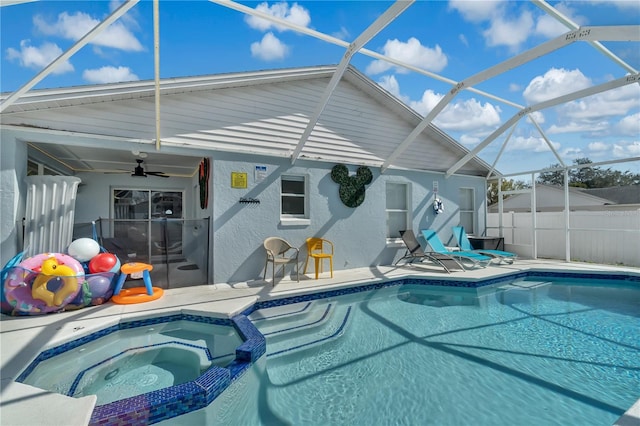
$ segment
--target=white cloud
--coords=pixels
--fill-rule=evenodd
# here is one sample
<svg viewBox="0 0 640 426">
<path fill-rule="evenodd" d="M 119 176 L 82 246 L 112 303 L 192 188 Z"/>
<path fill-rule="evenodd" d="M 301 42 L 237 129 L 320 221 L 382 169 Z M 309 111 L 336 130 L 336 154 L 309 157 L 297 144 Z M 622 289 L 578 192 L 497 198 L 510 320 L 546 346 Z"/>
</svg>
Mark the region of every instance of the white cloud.
<svg viewBox="0 0 640 426">
<path fill-rule="evenodd" d="M 381 77 L 378 82 L 379 85 L 386 90 L 406 104 L 410 104 L 410 100 L 408 97 L 401 94 L 399 84 L 397 80 L 394 75 L 387 75 Z"/>
<path fill-rule="evenodd" d="M 572 159 L 583 158 L 586 156 L 585 155 L 581 148 L 575 147 L 572 147 L 564 149 L 560 155 L 561 158 L 566 159 Z"/>
<path fill-rule="evenodd" d="M 21 66 L 38 70 L 42 69 L 51 63 L 63 53 L 62 49 L 54 43 L 45 42 L 38 47 L 29 45 L 30 40 L 22 40 L 20 43 L 20 51 L 13 48 L 7 48 L 7 58 L 11 61 L 17 60 Z M 52 72 L 54 74 L 61 74 L 74 71 L 73 65 L 68 61 L 64 61 L 57 66 Z"/>
<path fill-rule="evenodd" d="M 479 132 L 485 133 L 495 130 L 500 122 L 500 117 L 501 109 L 489 103 L 483 104 L 474 98 L 463 101 L 450 103 L 438 114 L 434 120 L 434 124 L 445 131 L 474 133 L 467 138 L 476 139 Z M 425 90 L 420 101 L 410 101 L 410 106 L 421 115 L 426 116 L 438 103 L 442 99 L 443 95 L 436 93 L 431 90 Z"/>
<path fill-rule="evenodd" d="M 523 12 L 519 18 L 515 19 L 509 19 L 505 17 L 496 17 L 491 21 L 489 29 L 485 30 L 483 33 L 486 42 L 488 46 L 507 46 L 515 50 L 528 38 L 533 29 L 533 20 L 532 15 L 528 12 Z"/>
<path fill-rule="evenodd" d="M 542 124 L 545 122 L 545 118 L 544 114 L 540 111 L 535 111 L 530 113 L 529 113 L 526 118 L 528 122 L 531 122 L 531 118 L 533 118 L 537 124 Z"/>
<path fill-rule="evenodd" d="M 83 72 L 83 79 L 89 83 L 100 84 L 129 81 L 136 81 L 140 78 L 127 67 L 119 67 L 105 66 L 98 69 L 88 69 Z"/>
<path fill-rule="evenodd" d="M 457 11 L 462 15 L 465 20 L 473 22 L 481 22 L 489 19 L 496 14 L 496 12 L 502 5 L 500 1 L 479 1 L 457 0 L 449 0 L 449 8 Z"/>
<path fill-rule="evenodd" d="M 591 86 L 591 80 L 582 74 L 579 69 L 568 71 L 570 70 L 552 68 L 542 76 L 535 77 L 528 85 L 523 92 L 523 96 L 529 104 L 536 104 L 546 100 L 552 99 Z"/>
<path fill-rule="evenodd" d="M 625 86 L 604 92 L 578 100 L 567 103 L 558 107 L 558 110 L 561 115 L 571 119 L 588 120 L 599 119 L 603 117 L 621 116 L 627 114 L 631 109 L 640 107 L 640 88 L 635 84 Z"/>
<path fill-rule="evenodd" d="M 611 5 L 616 7 L 621 10 L 634 10 L 638 11 L 640 8 L 640 3 L 630 0 L 591 0 L 590 3 L 595 4 L 600 4 Z"/>
<path fill-rule="evenodd" d="M 465 35 L 463 34 L 459 34 L 458 38 L 461 42 L 461 43 L 467 47 L 469 46 L 469 43 Z"/>
<path fill-rule="evenodd" d="M 640 112 L 622 118 L 615 126 L 618 134 L 629 136 L 633 136 L 637 137 L 640 133 Z"/>
<path fill-rule="evenodd" d="M 511 138 L 506 148 L 509 151 L 519 151 L 542 152 L 550 152 L 550 148 L 542 137 L 531 137 L 517 136 Z M 551 145 L 557 150 L 560 148 L 560 144 L 556 142 L 550 141 Z"/>
<path fill-rule="evenodd" d="M 435 72 L 438 72 L 445 68 L 448 62 L 446 55 L 443 52 L 439 45 L 431 48 L 422 45 L 418 39 L 412 37 L 406 42 L 402 42 L 397 39 L 387 40 L 382 50 L 384 55 L 416 67 Z M 378 74 L 386 71 L 394 67 L 398 73 L 405 73 L 409 71 L 402 67 L 396 67 L 391 63 L 381 60 L 375 60 L 370 63 L 366 71 L 369 74 Z"/>
<path fill-rule="evenodd" d="M 455 131 L 470 132 L 485 131 L 489 129 L 493 130 L 499 126 L 500 122 L 500 108 L 489 103 L 483 104 L 475 99 L 470 99 L 465 101 L 451 103 L 438 115 L 436 123 L 438 127 L 448 131 Z"/>
<path fill-rule="evenodd" d="M 598 152 L 605 151 L 609 149 L 609 145 L 605 143 L 601 142 L 592 142 L 587 145 L 588 149 L 593 152 Z"/>
<path fill-rule="evenodd" d="M 290 8 L 287 2 L 276 3 L 270 6 L 266 1 L 256 6 L 255 10 L 287 21 L 294 24 L 304 27 L 308 27 L 311 21 L 309 11 L 295 2 Z M 245 15 L 245 21 L 251 28 L 263 31 L 267 31 L 271 29 L 275 29 L 280 32 L 288 30 L 288 28 L 274 23 L 265 19 L 251 15 Z"/>
<path fill-rule="evenodd" d="M 618 158 L 624 158 L 640 156 L 640 141 L 635 141 L 628 143 L 622 143 L 614 144 L 612 151 L 613 155 Z"/>
<path fill-rule="evenodd" d="M 431 90 L 424 90 L 422 97 L 419 101 L 411 101 L 410 104 L 411 108 L 418 112 L 420 115 L 425 116 L 436 106 L 443 96 L 444 95 L 438 94 Z"/>
<path fill-rule="evenodd" d="M 590 122 L 570 121 L 565 123 L 555 124 L 546 129 L 548 134 L 577 133 L 601 133 L 607 130 L 610 126 L 609 122 L 600 120 L 601 121 Z"/>
<path fill-rule="evenodd" d="M 535 28 L 535 33 L 547 38 L 554 38 L 571 30 L 570 29 L 551 16 L 545 13 L 538 18 Z M 565 3 L 559 3 L 553 7 L 578 25 L 585 25 L 588 20 L 584 17 L 576 14 L 576 12 Z"/>
<path fill-rule="evenodd" d="M 77 12 L 74 14 L 63 12 L 58 15 L 56 22 L 48 23 L 42 16 L 37 15 L 33 18 L 33 22 L 37 30 L 46 35 L 57 36 L 75 41 L 78 40 L 100 23 L 100 21 L 82 12 Z M 118 49 L 126 51 L 142 51 L 143 47 L 134 35 L 125 26 L 122 21 L 116 21 L 104 30 L 90 42 L 96 45 Z"/>
<path fill-rule="evenodd" d="M 348 29 L 343 26 L 341 26 L 339 31 L 333 33 L 332 36 L 338 39 L 342 40 L 346 40 L 349 38 L 350 34 L 348 30 Z"/>
<path fill-rule="evenodd" d="M 288 46 L 280 41 L 271 31 L 265 34 L 260 42 L 255 42 L 251 44 L 251 52 L 252 56 L 266 61 L 277 60 L 282 59 L 287 56 L 289 50 Z"/>
</svg>

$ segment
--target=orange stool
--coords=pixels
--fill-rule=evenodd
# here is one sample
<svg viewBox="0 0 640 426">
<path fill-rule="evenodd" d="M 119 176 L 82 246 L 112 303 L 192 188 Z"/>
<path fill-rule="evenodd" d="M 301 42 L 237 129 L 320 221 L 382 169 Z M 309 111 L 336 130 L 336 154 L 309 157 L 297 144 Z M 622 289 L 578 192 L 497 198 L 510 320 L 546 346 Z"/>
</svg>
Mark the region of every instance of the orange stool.
<svg viewBox="0 0 640 426">
<path fill-rule="evenodd" d="M 125 304 L 139 303 L 159 299 L 163 294 L 163 289 L 152 286 L 151 280 L 149 272 L 153 269 L 153 265 L 137 262 L 130 262 L 121 265 L 121 273 L 115 288 L 112 299 L 114 303 Z M 142 273 L 142 277 L 146 288 L 146 296 L 144 290 L 140 288 L 126 289 L 122 289 L 127 276 Z M 121 295 L 121 290 L 123 294 Z"/>
</svg>

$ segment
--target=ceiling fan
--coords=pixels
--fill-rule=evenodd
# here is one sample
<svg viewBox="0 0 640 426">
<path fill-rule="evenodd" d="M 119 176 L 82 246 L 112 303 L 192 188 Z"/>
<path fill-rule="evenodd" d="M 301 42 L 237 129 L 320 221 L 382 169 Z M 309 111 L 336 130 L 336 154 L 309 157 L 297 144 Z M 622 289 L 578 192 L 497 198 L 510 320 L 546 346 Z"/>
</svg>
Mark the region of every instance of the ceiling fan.
<svg viewBox="0 0 640 426">
<path fill-rule="evenodd" d="M 137 165 L 131 174 L 131 176 L 140 177 L 146 177 L 150 175 L 160 177 L 167 178 L 171 177 L 162 172 L 156 171 L 145 171 L 142 165 L 143 161 L 142 159 L 136 159 Z"/>
</svg>

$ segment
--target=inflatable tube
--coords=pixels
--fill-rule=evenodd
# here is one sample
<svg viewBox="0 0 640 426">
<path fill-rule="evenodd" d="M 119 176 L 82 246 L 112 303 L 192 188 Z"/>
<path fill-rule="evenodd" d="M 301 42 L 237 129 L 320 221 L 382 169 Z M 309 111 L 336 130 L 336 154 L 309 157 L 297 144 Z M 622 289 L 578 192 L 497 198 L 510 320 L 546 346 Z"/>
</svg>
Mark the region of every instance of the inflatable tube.
<svg viewBox="0 0 640 426">
<path fill-rule="evenodd" d="M 122 289 L 119 294 L 111 296 L 111 301 L 117 304 L 131 304 L 142 303 L 151 301 L 159 299 L 163 294 L 163 289 L 158 287 L 153 287 L 153 293 L 149 296 L 145 287 L 136 287 L 132 288 Z"/>
<path fill-rule="evenodd" d="M 30 314 L 47 313 L 59 311 L 68 303 L 76 297 L 81 288 L 80 284 L 84 282 L 84 270 L 81 264 L 71 256 L 60 253 L 42 253 L 24 260 L 16 266 L 10 269 L 4 282 L 4 291 L 7 303 L 12 307 L 14 313 Z"/>
</svg>

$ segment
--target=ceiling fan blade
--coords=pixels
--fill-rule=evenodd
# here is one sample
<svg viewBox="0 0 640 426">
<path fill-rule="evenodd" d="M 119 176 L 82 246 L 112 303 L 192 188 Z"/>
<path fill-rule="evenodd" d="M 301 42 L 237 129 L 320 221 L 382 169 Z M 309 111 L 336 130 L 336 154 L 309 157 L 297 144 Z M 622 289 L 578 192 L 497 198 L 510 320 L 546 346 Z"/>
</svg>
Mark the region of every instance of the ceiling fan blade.
<svg viewBox="0 0 640 426">
<path fill-rule="evenodd" d="M 162 172 L 144 172 L 148 175 L 150 175 L 164 178 L 168 178 L 171 177 L 167 175 Z"/>
</svg>

